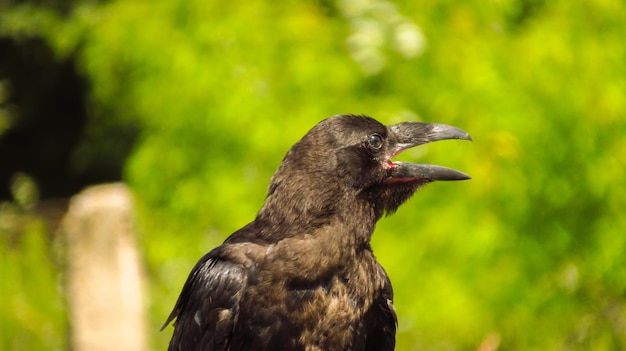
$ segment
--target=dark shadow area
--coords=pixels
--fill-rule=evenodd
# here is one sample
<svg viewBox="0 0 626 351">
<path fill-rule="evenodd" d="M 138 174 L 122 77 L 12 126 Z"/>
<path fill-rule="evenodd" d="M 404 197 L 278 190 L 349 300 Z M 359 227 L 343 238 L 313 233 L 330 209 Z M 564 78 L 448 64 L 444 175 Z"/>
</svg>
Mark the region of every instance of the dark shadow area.
<svg viewBox="0 0 626 351">
<path fill-rule="evenodd" d="M 10 184 L 15 174 L 22 172 L 33 178 L 37 184 L 40 198 L 69 197 L 88 185 L 121 180 L 123 163 L 131 148 L 136 136 L 134 128 L 121 126 L 121 131 L 117 130 L 107 134 L 107 144 L 112 143 L 117 146 L 109 152 L 96 147 L 98 154 L 81 153 L 77 160 L 77 148 L 100 141 L 87 139 L 85 130 L 88 125 L 88 109 L 89 81 L 78 72 L 75 57 L 71 56 L 66 59 L 58 60 L 46 42 L 39 38 L 20 40 L 4 37 L 0 41 L 0 78 L 5 94 L 0 106 L 8 115 L 8 129 L 0 133 L 0 199 L 11 199 Z"/>
</svg>

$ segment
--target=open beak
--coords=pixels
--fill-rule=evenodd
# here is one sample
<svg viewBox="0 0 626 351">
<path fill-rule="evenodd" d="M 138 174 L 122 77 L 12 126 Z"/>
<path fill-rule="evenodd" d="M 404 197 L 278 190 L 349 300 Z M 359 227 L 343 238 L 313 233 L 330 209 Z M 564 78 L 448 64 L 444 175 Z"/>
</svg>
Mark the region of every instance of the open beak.
<svg viewBox="0 0 626 351">
<path fill-rule="evenodd" d="M 387 158 L 386 165 L 389 170 L 389 177 L 384 181 L 388 183 L 400 182 L 423 181 L 427 182 L 434 181 L 464 180 L 472 178 L 468 175 L 459 171 L 445 167 L 427 164 L 416 164 L 404 162 L 392 162 L 391 158 L 406 149 L 420 145 L 436 141 L 450 139 L 459 139 L 473 141 L 468 133 L 458 128 L 444 124 L 411 122 L 404 122 L 388 127 L 389 133 L 388 137 L 390 149 Z"/>
</svg>

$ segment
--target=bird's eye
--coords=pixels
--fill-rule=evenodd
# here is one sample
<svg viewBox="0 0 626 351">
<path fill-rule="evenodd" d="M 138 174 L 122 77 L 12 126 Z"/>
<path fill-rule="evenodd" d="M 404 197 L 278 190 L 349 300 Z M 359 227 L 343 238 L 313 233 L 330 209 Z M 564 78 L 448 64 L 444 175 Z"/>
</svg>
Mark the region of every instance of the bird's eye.
<svg viewBox="0 0 626 351">
<path fill-rule="evenodd" d="M 369 136 L 368 141 L 369 145 L 374 149 L 377 150 L 381 148 L 383 144 L 383 137 L 378 134 L 374 134 Z"/>
</svg>

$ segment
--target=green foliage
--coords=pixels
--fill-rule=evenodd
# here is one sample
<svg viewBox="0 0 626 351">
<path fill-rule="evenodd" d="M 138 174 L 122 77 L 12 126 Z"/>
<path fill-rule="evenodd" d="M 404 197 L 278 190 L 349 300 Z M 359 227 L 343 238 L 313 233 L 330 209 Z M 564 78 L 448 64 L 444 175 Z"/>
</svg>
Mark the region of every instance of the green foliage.
<svg viewBox="0 0 626 351">
<path fill-rule="evenodd" d="M 511 0 L 496 2 L 389 1 L 376 0 L 221 2 L 171 0 L 155 2 L 141 1 L 78 2 L 65 18 L 47 7 L 14 4 L 0 15 L 0 35 L 46 37 L 60 55 L 78 55 L 83 73 L 91 80 L 91 129 L 115 123 L 137 123 L 142 135 L 126 165 L 126 179 L 138 197 L 141 238 L 150 274 L 154 349 L 164 349 L 170 333 L 156 331 L 169 312 L 192 264 L 205 252 L 252 219 L 262 203 L 268 181 L 288 148 L 320 119 L 341 112 L 367 113 L 386 123 L 415 118 L 452 124 L 471 132 L 475 143 L 446 142 L 410 151 L 402 157 L 451 166 L 473 175 L 470 182 L 428 185 L 395 215 L 380 222 L 372 246 L 393 280 L 399 319 L 398 350 L 476 349 L 489 340 L 508 350 L 613 350 L 626 348 L 626 249 L 625 190 L 626 148 L 626 4 L 608 0 L 589 2 Z M 7 335 L 35 335 L 46 342 L 31 345 L 33 350 L 62 348 L 65 321 L 50 289 L 54 284 L 49 266 L 31 269 L 48 288 L 1 289 L 11 300 L 23 299 L 2 315 Z M 8 255 L 0 268 L 10 281 L 21 281 L 26 271 L 8 270 L 8 266 L 26 267 L 43 248 L 36 243 L 23 246 L 26 258 Z M 45 313 L 52 332 L 30 329 Z M 19 345 L 3 335 L 2 344 L 17 350 Z"/>
<path fill-rule="evenodd" d="M 0 277 L 0 291 L 2 291 L 0 322 L 0 347 L 4 350 L 58 350 L 67 349 L 67 322 L 65 301 L 60 290 L 60 272 L 57 262 L 52 259 L 49 241 L 41 222 L 32 220 L 23 226 L 19 237 L 3 230 L 0 237 Z M 0 229 L 6 229 L 7 221 L 18 218 L 19 209 L 0 203 Z"/>
</svg>

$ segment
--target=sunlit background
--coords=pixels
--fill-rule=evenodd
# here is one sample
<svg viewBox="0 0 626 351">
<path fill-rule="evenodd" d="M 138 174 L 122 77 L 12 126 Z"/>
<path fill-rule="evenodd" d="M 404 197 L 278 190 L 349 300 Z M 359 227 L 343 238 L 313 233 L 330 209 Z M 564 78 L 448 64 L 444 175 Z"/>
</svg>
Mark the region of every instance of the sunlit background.
<svg viewBox="0 0 626 351">
<path fill-rule="evenodd" d="M 61 233 L 48 226 L 36 209 L 64 202 L 88 185 L 123 180 L 134 193 L 136 217 L 135 233 L 145 273 L 149 349 L 165 350 L 172 330 L 159 331 L 195 261 L 253 218 L 263 202 L 268 182 L 288 148 L 321 119 L 340 113 L 368 114 L 387 124 L 405 120 L 437 122 L 458 126 L 473 135 L 474 143 L 450 141 L 423 146 L 402 155 L 404 159 L 453 167 L 472 175 L 472 181 L 428 185 L 391 217 L 380 220 L 373 241 L 374 252 L 392 278 L 398 319 L 397 350 L 626 350 L 626 52 L 626 3 L 618 0 L 473 0 L 469 1 L 405 0 L 214 1 L 198 0 L 125 1 L 71 0 L 0 1 L 0 350 L 66 350 L 72 346 L 64 274 L 67 262 Z"/>
</svg>

